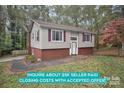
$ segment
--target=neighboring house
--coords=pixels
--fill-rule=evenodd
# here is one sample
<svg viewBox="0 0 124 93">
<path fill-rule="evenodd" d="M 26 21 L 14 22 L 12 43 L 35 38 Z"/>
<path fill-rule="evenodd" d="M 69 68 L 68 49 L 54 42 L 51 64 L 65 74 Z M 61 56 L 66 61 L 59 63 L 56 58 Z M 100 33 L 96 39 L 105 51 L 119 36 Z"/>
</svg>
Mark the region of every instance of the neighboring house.
<svg viewBox="0 0 124 93">
<path fill-rule="evenodd" d="M 85 55 L 92 54 L 94 45 L 94 34 L 89 31 L 85 30 L 81 29 L 83 28 L 78 27 L 63 25 L 51 23 L 40 21 L 42 20 L 34 20 L 33 23 L 32 28 L 30 34 L 30 49 L 29 49 L 32 55 L 36 56 L 38 60 L 48 60 L 53 59 L 62 58 L 66 57 L 70 55 Z"/>
</svg>

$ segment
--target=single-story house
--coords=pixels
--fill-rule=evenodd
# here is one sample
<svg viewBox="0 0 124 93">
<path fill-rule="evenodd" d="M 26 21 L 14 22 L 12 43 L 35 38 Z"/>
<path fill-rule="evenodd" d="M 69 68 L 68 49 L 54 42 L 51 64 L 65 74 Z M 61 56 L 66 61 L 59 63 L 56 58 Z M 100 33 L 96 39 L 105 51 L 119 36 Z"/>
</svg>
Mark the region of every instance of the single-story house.
<svg viewBox="0 0 124 93">
<path fill-rule="evenodd" d="M 53 59 L 62 58 L 73 55 L 85 55 L 92 54 L 94 45 L 94 35 L 91 31 L 85 30 L 80 27 L 70 26 L 65 25 L 57 24 L 46 22 L 44 22 L 40 20 L 33 20 L 33 24 L 30 33 L 30 51 L 32 55 L 37 56 L 35 57 L 39 60 L 48 60 Z"/>
</svg>

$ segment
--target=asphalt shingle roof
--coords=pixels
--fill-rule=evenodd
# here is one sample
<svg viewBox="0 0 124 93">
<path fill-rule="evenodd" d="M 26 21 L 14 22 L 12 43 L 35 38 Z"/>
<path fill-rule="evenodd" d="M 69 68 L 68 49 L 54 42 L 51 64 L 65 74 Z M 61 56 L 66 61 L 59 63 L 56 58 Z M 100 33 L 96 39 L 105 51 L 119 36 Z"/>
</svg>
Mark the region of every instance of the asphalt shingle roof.
<svg viewBox="0 0 124 93">
<path fill-rule="evenodd" d="M 35 20 L 36 23 L 37 21 L 38 25 L 39 23 L 41 27 L 51 28 L 56 29 L 69 30 L 70 31 L 81 32 L 94 33 L 88 30 L 86 30 L 80 27 L 71 26 L 59 24 L 52 23 L 48 22 L 44 22 L 40 20 Z"/>
</svg>

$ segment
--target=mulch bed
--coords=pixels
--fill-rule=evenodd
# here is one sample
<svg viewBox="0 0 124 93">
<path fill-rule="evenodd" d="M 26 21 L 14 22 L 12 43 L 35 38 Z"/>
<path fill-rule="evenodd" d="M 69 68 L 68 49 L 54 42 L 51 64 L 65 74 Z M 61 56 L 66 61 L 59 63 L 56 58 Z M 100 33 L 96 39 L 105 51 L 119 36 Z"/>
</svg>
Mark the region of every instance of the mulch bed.
<svg viewBox="0 0 124 93">
<path fill-rule="evenodd" d="M 15 61 L 12 63 L 11 64 L 10 70 L 13 72 L 21 72 L 31 70 L 31 68 L 29 66 L 25 65 L 23 61 Z"/>
</svg>

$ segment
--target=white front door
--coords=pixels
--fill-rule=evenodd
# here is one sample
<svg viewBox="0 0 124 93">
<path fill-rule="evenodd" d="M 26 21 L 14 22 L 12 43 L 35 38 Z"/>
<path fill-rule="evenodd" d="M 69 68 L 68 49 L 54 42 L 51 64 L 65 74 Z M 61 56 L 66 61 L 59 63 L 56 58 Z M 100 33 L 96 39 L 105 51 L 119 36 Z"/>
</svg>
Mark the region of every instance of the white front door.
<svg viewBox="0 0 124 93">
<path fill-rule="evenodd" d="M 77 42 L 72 42 L 71 45 L 71 55 L 76 55 L 77 53 Z"/>
<path fill-rule="evenodd" d="M 71 37 L 70 48 L 70 55 L 74 55 L 78 54 L 78 46 L 77 37 Z"/>
</svg>

